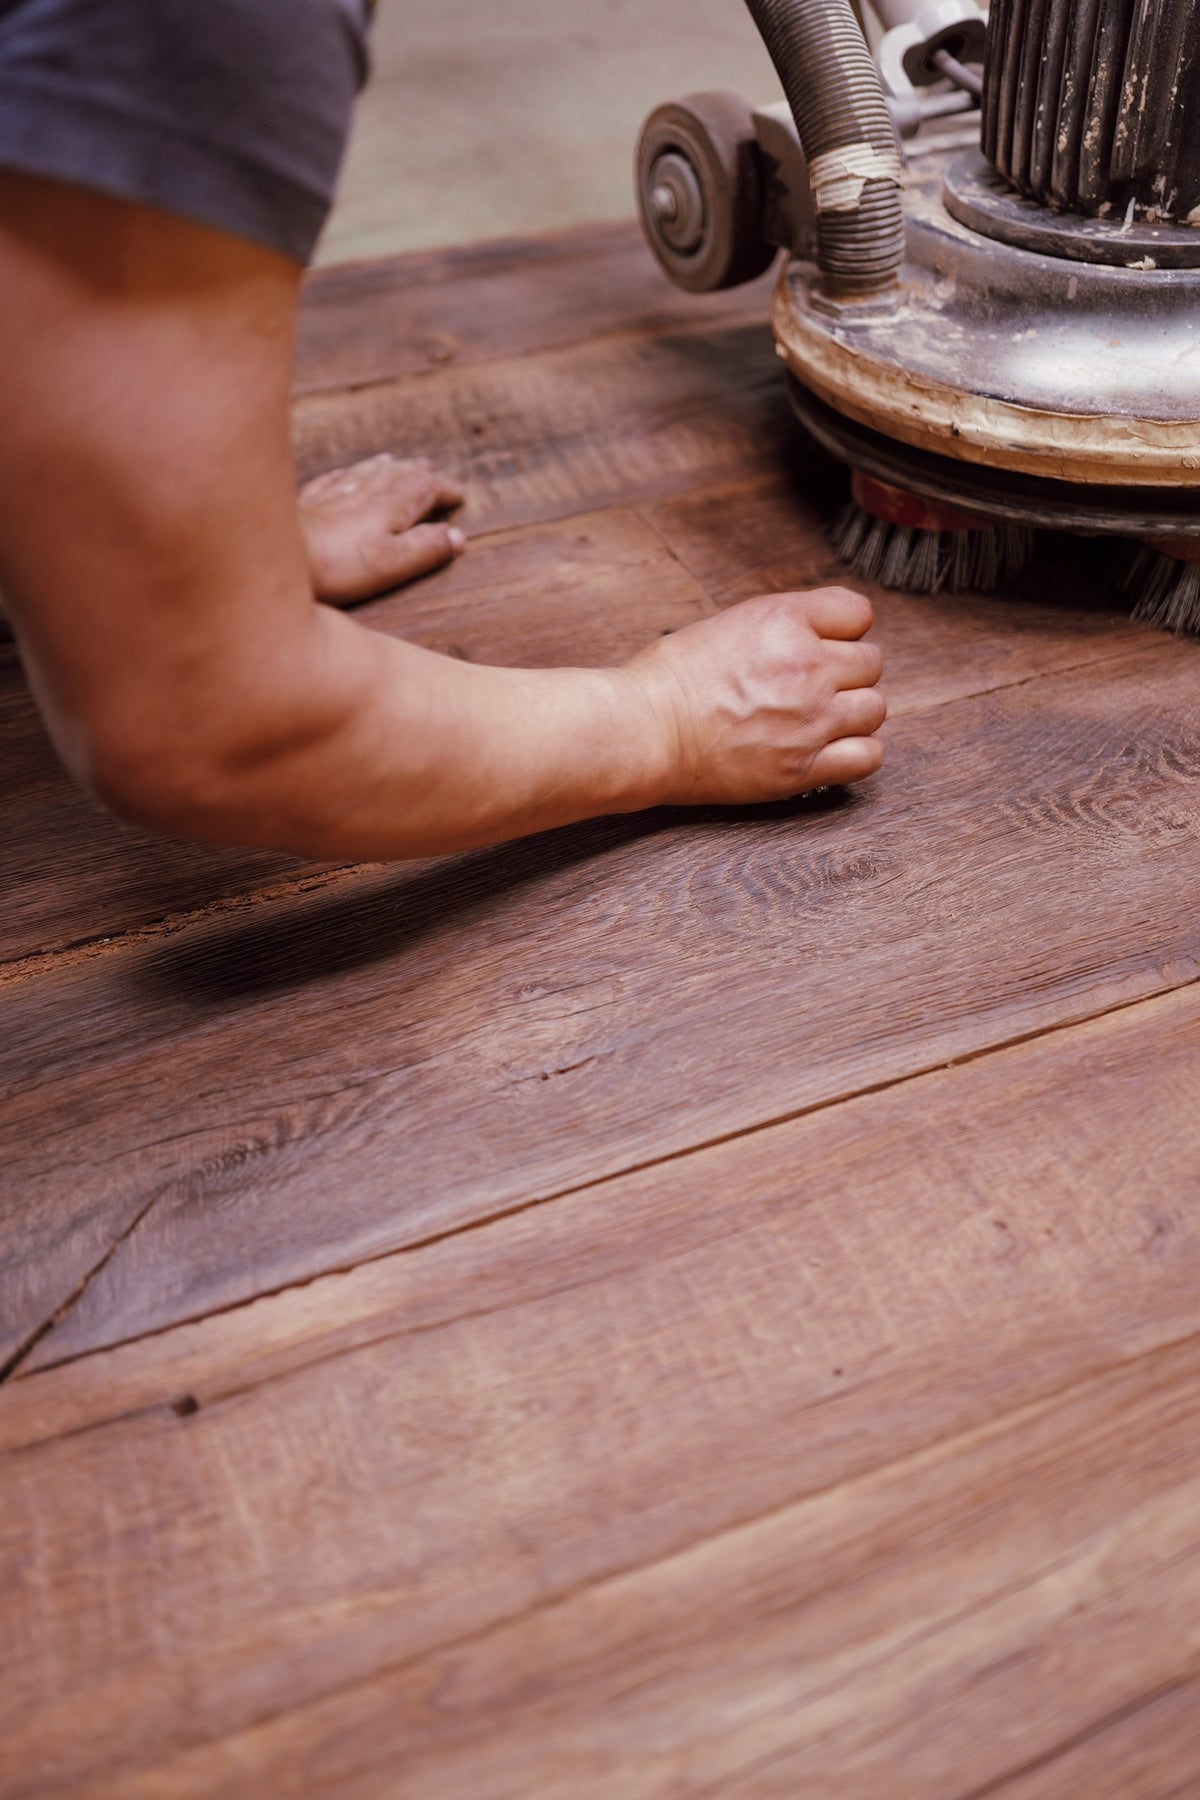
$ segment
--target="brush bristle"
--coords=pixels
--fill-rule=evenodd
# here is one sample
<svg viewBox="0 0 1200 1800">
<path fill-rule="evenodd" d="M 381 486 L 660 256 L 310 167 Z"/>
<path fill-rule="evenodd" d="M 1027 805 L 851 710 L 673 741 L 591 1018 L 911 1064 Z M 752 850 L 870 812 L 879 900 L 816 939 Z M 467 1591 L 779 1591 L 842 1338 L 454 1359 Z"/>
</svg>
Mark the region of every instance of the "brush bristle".
<svg viewBox="0 0 1200 1800">
<path fill-rule="evenodd" d="M 1026 527 L 1006 523 L 983 529 L 935 532 L 892 524 L 877 518 L 853 501 L 848 504 L 834 525 L 833 542 L 839 556 L 864 578 L 895 590 L 930 593 L 988 592 L 1023 572 L 1033 558 L 1035 534 Z"/>
<path fill-rule="evenodd" d="M 1122 580 L 1122 588 L 1135 602 L 1132 611 L 1133 618 L 1178 635 L 1200 635 L 1200 564 L 1187 562 L 1162 553 L 1147 545 L 1139 549 Z"/>
</svg>

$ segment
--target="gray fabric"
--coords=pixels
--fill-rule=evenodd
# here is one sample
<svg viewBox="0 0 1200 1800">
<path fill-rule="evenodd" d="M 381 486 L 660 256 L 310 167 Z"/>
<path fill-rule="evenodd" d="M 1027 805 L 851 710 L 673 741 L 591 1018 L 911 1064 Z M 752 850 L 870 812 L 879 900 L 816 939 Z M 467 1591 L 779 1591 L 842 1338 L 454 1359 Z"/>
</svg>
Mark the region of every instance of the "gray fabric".
<svg viewBox="0 0 1200 1800">
<path fill-rule="evenodd" d="M 145 202 L 265 245 L 303 263 L 309 260 L 331 204 L 354 99 L 367 73 L 368 0 L 0 0 L 0 166 L 70 181 L 115 196 Z"/>
</svg>

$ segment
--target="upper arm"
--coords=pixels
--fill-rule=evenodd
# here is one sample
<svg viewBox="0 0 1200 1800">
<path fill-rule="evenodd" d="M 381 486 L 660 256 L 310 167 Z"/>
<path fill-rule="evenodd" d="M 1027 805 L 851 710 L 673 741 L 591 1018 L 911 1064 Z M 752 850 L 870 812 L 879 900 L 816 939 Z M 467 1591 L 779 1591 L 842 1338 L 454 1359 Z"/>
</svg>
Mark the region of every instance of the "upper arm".
<svg viewBox="0 0 1200 1800">
<path fill-rule="evenodd" d="M 81 778 L 93 779 L 95 756 L 125 739 L 185 745 L 235 726 L 264 670 L 311 613 L 312 599 L 295 505 L 289 431 L 289 400 L 299 268 L 285 257 L 162 212 L 30 178 L 0 173 L 0 582 L 39 701 L 62 754 Z"/>
</svg>

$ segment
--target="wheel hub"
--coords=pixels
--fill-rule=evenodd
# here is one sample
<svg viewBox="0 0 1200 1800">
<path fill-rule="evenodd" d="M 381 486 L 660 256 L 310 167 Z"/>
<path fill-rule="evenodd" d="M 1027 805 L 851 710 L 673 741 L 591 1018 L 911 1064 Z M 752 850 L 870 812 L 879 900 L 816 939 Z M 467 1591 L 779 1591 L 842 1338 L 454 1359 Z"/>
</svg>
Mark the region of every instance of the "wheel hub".
<svg viewBox="0 0 1200 1800">
<path fill-rule="evenodd" d="M 677 151 L 670 151 L 656 158 L 649 175 L 649 206 L 662 238 L 676 251 L 686 254 L 698 249 L 704 237 L 706 218 L 703 198 L 694 169 Z"/>
</svg>

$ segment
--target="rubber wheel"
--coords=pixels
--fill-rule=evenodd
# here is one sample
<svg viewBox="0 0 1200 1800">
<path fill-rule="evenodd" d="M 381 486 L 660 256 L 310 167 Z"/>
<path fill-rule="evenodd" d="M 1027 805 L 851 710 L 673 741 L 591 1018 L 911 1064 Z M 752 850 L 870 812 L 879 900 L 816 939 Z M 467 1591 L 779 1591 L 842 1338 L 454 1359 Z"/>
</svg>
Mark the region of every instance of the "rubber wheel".
<svg viewBox="0 0 1200 1800">
<path fill-rule="evenodd" d="M 635 176 L 640 218 L 648 243 L 670 279 L 683 290 L 699 293 L 731 288 L 751 280 L 769 267 L 777 252 L 764 236 L 761 162 L 749 103 L 731 92 L 715 91 L 696 94 L 657 108 L 643 126 L 637 149 Z M 694 243 L 675 244 L 655 211 L 656 168 L 679 170 L 680 161 L 687 166 L 701 209 Z"/>
</svg>

